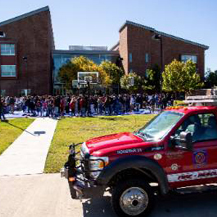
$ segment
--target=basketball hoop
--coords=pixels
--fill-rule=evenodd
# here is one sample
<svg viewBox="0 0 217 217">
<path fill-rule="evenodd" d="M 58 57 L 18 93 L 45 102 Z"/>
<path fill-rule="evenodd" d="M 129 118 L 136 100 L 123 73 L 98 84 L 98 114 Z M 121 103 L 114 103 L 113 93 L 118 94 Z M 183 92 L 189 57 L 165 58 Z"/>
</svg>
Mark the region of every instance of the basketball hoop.
<svg viewBox="0 0 217 217">
<path fill-rule="evenodd" d="M 99 73 L 97 72 L 78 72 L 77 76 L 77 80 L 79 84 L 84 85 L 87 87 L 88 91 L 88 96 L 90 96 L 91 88 L 92 85 L 95 85 L 99 83 L 98 81 Z"/>
<path fill-rule="evenodd" d="M 78 72 L 77 77 L 77 79 L 78 83 L 83 84 L 88 84 L 86 83 L 92 84 L 94 85 L 99 83 L 98 81 L 99 73 L 97 72 Z"/>
</svg>

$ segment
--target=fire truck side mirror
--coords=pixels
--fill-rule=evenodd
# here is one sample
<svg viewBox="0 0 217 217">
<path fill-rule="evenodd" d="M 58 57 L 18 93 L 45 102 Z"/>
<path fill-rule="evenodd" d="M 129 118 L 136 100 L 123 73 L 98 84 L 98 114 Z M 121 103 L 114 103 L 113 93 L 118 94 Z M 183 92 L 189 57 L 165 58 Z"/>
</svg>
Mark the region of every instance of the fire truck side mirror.
<svg viewBox="0 0 217 217">
<path fill-rule="evenodd" d="M 178 149 L 179 148 L 186 150 L 190 150 L 189 151 L 193 149 L 192 136 L 193 135 L 189 132 L 181 132 L 179 138 L 178 137 L 179 143 Z"/>
</svg>

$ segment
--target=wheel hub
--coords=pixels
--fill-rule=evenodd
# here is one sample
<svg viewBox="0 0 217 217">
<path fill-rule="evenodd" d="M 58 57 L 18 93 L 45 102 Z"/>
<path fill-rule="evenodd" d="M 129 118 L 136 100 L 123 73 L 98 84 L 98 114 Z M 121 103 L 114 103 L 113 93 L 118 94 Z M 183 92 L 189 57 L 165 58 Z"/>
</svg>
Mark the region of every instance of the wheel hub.
<svg viewBox="0 0 217 217">
<path fill-rule="evenodd" d="M 145 210 L 147 207 L 149 202 L 148 195 L 142 188 L 137 187 L 133 187 L 124 191 L 120 198 L 120 206 L 123 211 L 127 214 L 133 216 L 139 215 L 140 214 L 145 211 Z"/>
</svg>

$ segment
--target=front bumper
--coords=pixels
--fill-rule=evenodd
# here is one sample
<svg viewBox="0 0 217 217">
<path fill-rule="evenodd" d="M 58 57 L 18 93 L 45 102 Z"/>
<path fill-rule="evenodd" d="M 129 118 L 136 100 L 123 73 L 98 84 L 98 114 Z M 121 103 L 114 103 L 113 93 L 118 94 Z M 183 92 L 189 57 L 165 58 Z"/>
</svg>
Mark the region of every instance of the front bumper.
<svg viewBox="0 0 217 217">
<path fill-rule="evenodd" d="M 100 197 L 102 196 L 105 189 L 104 186 L 98 186 L 96 180 L 91 178 L 90 175 L 91 172 L 96 172 L 96 170 L 92 171 L 88 168 L 88 161 L 90 161 L 89 157 L 82 156 L 81 158 L 80 151 L 76 152 L 76 147 L 82 144 L 80 143 L 78 144 L 73 144 L 69 146 L 70 153 L 67 161 L 64 166 L 61 170 L 60 173 L 61 173 L 61 177 L 65 177 L 68 180 L 71 196 L 74 199 L 91 198 L 96 197 Z M 95 159 L 96 162 L 97 161 L 104 161 L 100 159 Z"/>
</svg>

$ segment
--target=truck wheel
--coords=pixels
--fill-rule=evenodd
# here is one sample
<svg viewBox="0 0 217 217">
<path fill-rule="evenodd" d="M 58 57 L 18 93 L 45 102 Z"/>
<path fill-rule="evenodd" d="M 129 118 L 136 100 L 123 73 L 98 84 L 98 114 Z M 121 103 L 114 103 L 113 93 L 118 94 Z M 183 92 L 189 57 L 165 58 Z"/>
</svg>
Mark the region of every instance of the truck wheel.
<svg viewBox="0 0 217 217">
<path fill-rule="evenodd" d="M 116 185 L 113 190 L 112 195 L 112 206 L 116 214 L 121 217 L 132 217 L 132 216 L 136 217 L 147 216 L 153 207 L 154 203 L 154 195 L 152 190 L 148 183 L 145 180 L 141 179 L 130 179 Z"/>
</svg>

